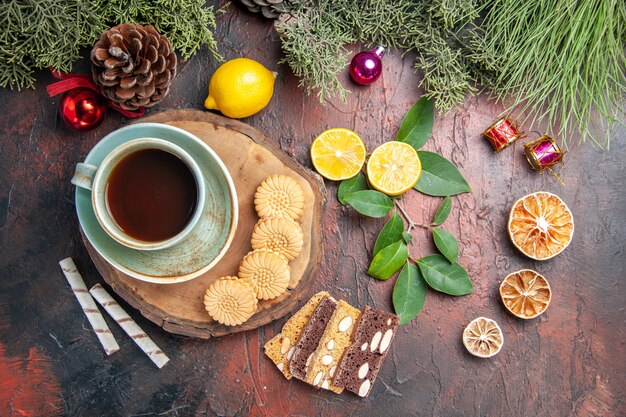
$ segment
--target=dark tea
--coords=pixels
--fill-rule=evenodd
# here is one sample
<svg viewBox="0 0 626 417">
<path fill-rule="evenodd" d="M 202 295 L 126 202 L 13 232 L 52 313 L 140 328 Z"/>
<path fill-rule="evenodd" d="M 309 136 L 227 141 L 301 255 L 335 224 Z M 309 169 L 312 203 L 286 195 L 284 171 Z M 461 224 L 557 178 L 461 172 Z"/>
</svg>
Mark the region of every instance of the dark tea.
<svg viewBox="0 0 626 417">
<path fill-rule="evenodd" d="M 106 188 L 106 197 L 107 207 L 111 216 L 124 233 L 135 239 L 148 242 L 156 242 L 166 240 L 176 235 L 183 230 L 193 215 L 197 200 L 197 185 L 192 171 L 179 157 L 169 152 L 158 149 L 145 149 L 129 154 L 117 163 L 111 171 Z"/>
</svg>

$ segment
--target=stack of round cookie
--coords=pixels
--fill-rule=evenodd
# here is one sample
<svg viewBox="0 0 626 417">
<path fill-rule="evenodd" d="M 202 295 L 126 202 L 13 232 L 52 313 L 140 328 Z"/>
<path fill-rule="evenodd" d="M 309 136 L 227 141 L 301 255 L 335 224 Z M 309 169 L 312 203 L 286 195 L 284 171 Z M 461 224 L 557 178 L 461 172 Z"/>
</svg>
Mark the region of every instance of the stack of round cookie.
<svg viewBox="0 0 626 417">
<path fill-rule="evenodd" d="M 283 175 L 272 175 L 264 180 L 257 189 L 254 198 L 255 208 L 260 218 L 253 230 L 251 242 L 253 250 L 246 255 L 240 265 L 238 277 L 222 277 L 208 288 L 204 299 L 205 307 L 213 319 L 225 325 L 238 325 L 248 320 L 256 310 L 259 300 L 268 300 L 276 298 L 288 289 L 290 277 L 289 261 L 295 259 L 303 248 L 303 232 L 298 222 L 305 206 L 305 198 L 302 188 L 294 178 Z"/>
</svg>

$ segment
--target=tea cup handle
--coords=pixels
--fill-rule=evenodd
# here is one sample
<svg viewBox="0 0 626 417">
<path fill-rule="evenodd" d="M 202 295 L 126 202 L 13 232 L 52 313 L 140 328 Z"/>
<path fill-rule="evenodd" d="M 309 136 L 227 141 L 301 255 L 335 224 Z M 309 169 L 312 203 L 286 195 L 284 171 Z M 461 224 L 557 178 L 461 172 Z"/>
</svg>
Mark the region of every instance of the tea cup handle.
<svg viewBox="0 0 626 417">
<path fill-rule="evenodd" d="M 75 173 L 71 180 L 71 183 L 79 187 L 87 189 L 92 190 L 93 181 L 98 167 L 96 166 L 82 163 L 78 163 L 76 166 Z"/>
</svg>

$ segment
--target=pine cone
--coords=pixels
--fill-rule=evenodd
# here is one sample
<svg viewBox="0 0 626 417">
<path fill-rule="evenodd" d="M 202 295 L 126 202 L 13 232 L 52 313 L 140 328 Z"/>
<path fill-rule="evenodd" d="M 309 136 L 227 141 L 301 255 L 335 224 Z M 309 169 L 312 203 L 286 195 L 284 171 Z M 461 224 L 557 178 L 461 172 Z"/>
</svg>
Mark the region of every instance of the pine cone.
<svg viewBox="0 0 626 417">
<path fill-rule="evenodd" d="M 250 11 L 254 13 L 261 13 L 265 17 L 270 19 L 274 19 L 278 17 L 280 13 L 278 12 L 276 8 L 283 3 L 284 0 L 240 0 L 241 3 Z"/>
<path fill-rule="evenodd" d="M 122 108 L 128 110 L 135 110 L 141 107 L 149 107 L 153 106 L 163 99 L 168 93 L 170 84 L 176 73 L 177 65 L 177 58 L 167 38 L 159 34 L 157 30 L 151 25 L 144 26 L 131 23 L 124 23 L 105 31 L 96 43 L 91 51 L 92 73 L 94 81 L 101 89 L 103 95 Z"/>
</svg>

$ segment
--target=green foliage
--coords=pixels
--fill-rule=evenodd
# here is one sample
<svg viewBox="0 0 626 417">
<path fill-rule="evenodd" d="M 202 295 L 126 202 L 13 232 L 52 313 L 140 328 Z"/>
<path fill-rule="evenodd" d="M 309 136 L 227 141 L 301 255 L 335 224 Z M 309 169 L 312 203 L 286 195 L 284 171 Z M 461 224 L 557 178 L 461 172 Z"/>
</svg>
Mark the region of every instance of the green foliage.
<svg viewBox="0 0 626 417">
<path fill-rule="evenodd" d="M 470 54 L 459 40 L 462 36 L 459 31 L 479 13 L 473 0 L 438 0 L 433 2 L 406 0 L 362 0 L 357 5 L 351 0 L 304 0 L 286 17 L 282 18 L 276 23 L 285 56 L 284 62 L 288 63 L 308 92 L 315 91 L 322 102 L 337 94 L 343 101 L 347 91 L 339 80 L 339 75 L 348 64 L 347 53 L 343 45 L 361 42 L 371 46 L 377 44 L 417 53 L 415 68 L 423 72 L 422 86 L 426 89 L 427 96 L 433 99 L 437 108 L 445 111 L 462 102 L 466 95 L 475 91 L 471 83 L 473 71 L 477 68 L 469 58 Z"/>
<path fill-rule="evenodd" d="M 348 203 L 345 198 L 351 193 L 358 191 L 364 190 L 368 189 L 366 177 L 363 173 L 359 172 L 356 176 L 341 182 L 338 188 L 338 199 L 342 205 L 347 205 Z"/>
<path fill-rule="evenodd" d="M 205 6 L 205 0 L 109 0 L 104 15 L 104 21 L 117 23 L 131 22 L 154 25 L 160 33 L 165 34 L 171 41 L 175 50 L 181 53 L 183 59 L 190 59 L 204 44 L 215 57 L 220 57 L 217 49 L 217 45 L 211 30 L 216 28 L 216 16 L 213 6 Z"/>
<path fill-rule="evenodd" d="M 473 39 L 472 46 L 476 53 L 476 61 L 494 73 L 490 86 L 501 99 L 509 98 L 513 90 L 513 107 L 535 121 L 544 120 L 565 143 L 576 130 L 582 134 L 581 140 L 588 136 L 600 143 L 601 130 L 624 116 L 624 99 L 626 91 L 626 58 L 624 47 L 626 40 L 626 8 L 623 0 L 547 0 L 541 1 L 487 0 L 488 10 L 478 36 Z M 594 111 L 602 116 L 599 126 L 594 126 Z M 604 143 L 608 145 L 609 133 L 607 129 Z"/>
<path fill-rule="evenodd" d="M 317 91 L 317 96 L 322 103 L 336 93 L 343 101 L 349 91 L 342 85 L 337 76 L 347 65 L 348 54 L 343 45 L 354 41 L 346 32 L 341 21 L 334 16 L 327 14 L 321 7 L 299 11 L 292 15 L 282 14 L 275 24 L 275 28 L 281 36 L 281 44 L 285 57 L 280 63 L 288 63 L 295 75 L 300 78 L 299 86 L 304 86 L 308 94 Z"/>
<path fill-rule="evenodd" d="M 395 140 L 407 143 L 417 150 L 418 150 L 428 141 L 434 125 L 434 110 L 432 101 L 426 97 L 422 97 L 414 104 L 404 118 L 397 133 Z"/>
<path fill-rule="evenodd" d="M 281 38 L 286 61 L 309 91 L 316 90 L 321 101 L 336 95 L 345 100 L 346 90 L 338 79 L 348 63 L 343 45 L 359 42 L 369 45 L 379 44 L 415 54 L 415 68 L 422 73 L 420 85 L 439 110 L 448 111 L 482 86 L 489 88 L 502 100 L 514 99 L 511 108 L 535 121 L 545 121 L 566 145 L 570 136 L 579 131 L 582 141 L 588 136 L 602 144 L 597 134 L 604 130 L 607 145 L 610 131 L 606 128 L 624 118 L 624 98 L 626 94 L 626 10 L 623 0 L 556 0 L 534 1 L 504 0 L 362 0 L 356 5 L 352 0 L 302 0 L 291 12 L 291 27 L 283 32 Z"/>
<path fill-rule="evenodd" d="M 55 0 L 21 1 L 13 0 L 0 3 L 0 63 L 0 87 L 7 87 L 21 89 L 33 86 L 34 80 L 32 76 L 34 69 L 52 67 L 61 71 L 69 71 L 73 62 L 80 58 L 80 47 L 95 41 L 106 27 L 99 16 L 104 8 L 104 0 L 97 0 L 88 5 L 86 1 L 74 0 Z"/>
<path fill-rule="evenodd" d="M 393 200 L 386 195 L 377 191 L 369 190 L 366 176 L 362 172 L 352 178 L 342 181 L 338 189 L 338 198 L 341 204 L 349 205 L 361 214 L 371 217 L 384 217 L 395 207 L 400 210 L 395 211 L 380 231 L 375 242 L 368 274 L 376 279 L 387 280 L 402 268 L 394 285 L 393 294 L 394 309 L 401 319 L 401 324 L 405 324 L 412 320 L 421 309 L 425 301 L 427 284 L 435 290 L 453 295 L 471 294 L 472 284 L 464 268 L 456 262 L 459 251 L 457 239 L 449 232 L 435 227 L 441 224 L 447 219 L 452 207 L 451 195 L 470 191 L 468 184 L 453 164 L 441 156 L 432 152 L 418 151 L 427 180 L 420 186 L 421 180 L 415 188 L 426 194 L 445 197 L 435 213 L 433 222 L 430 226 L 418 225 L 410 219 L 400 203 L 402 196 L 395 196 Z M 426 143 L 432 132 L 433 126 L 433 105 L 431 100 L 422 98 L 415 103 L 404 117 L 396 139 L 405 142 L 418 149 Z M 416 261 L 409 257 L 408 245 L 414 240 L 410 232 L 415 227 L 422 227 L 431 230 L 435 244 L 441 254 L 431 255 Z M 409 224 L 407 230 L 399 212 L 403 215 Z"/>
<path fill-rule="evenodd" d="M 452 29 L 468 21 L 475 19 L 479 15 L 478 0 L 432 0 L 428 10 L 434 19 L 442 23 L 445 28 Z"/>
<path fill-rule="evenodd" d="M 450 213 L 452 206 L 452 200 L 450 196 L 446 196 L 435 213 L 432 225 L 435 226 L 442 224 L 448 217 Z"/>
<path fill-rule="evenodd" d="M 375 256 L 383 249 L 391 244 L 403 239 L 404 225 L 402 219 L 398 213 L 394 213 L 392 217 L 388 220 L 379 233 L 374 245 L 373 254 Z"/>
<path fill-rule="evenodd" d="M 373 259 L 368 270 L 368 274 L 373 277 L 381 280 L 385 280 L 389 278 L 394 274 L 407 262 L 408 256 L 408 248 L 402 239 L 386 247 L 376 254 Z"/>
<path fill-rule="evenodd" d="M 93 44 L 106 29 L 117 24 L 132 21 L 144 24 L 154 24 L 160 32 L 168 37 L 185 59 L 195 54 L 201 45 L 206 45 L 217 58 L 217 46 L 211 30 L 215 28 L 215 12 L 213 6 L 206 6 L 204 0 L 42 0 L 33 1 L 8 0 L 0 4 L 0 87 L 18 89 L 33 87 L 35 70 L 51 67 L 59 71 L 68 72 L 72 70 L 72 64 L 80 58 L 80 49 Z"/>
<path fill-rule="evenodd" d="M 437 248 L 441 254 L 445 256 L 451 263 L 455 262 L 458 256 L 459 249 L 457 240 L 451 233 L 443 229 L 436 228 L 432 229 L 434 243 Z"/>
<path fill-rule="evenodd" d="M 424 304 L 427 292 L 427 286 L 421 273 L 417 267 L 411 263 L 406 263 L 398 277 L 393 289 L 392 299 L 395 312 L 400 318 L 400 326 L 409 323 L 419 312 L 422 308 Z"/>
<path fill-rule="evenodd" d="M 358 212 L 369 217 L 378 218 L 386 216 L 393 207 L 393 202 L 388 196 L 380 192 L 373 190 L 364 190 L 360 191 L 357 191 L 347 195 L 345 198 L 348 204 Z"/>
<path fill-rule="evenodd" d="M 417 151 L 422 163 L 422 174 L 418 182 L 414 188 L 425 194 L 433 196 L 447 196 L 454 195 L 471 191 L 469 185 L 454 164 L 442 156 L 432 152 L 424 151 Z"/>
<path fill-rule="evenodd" d="M 457 263 L 450 263 L 444 256 L 437 254 L 424 257 L 418 260 L 417 264 L 426 281 L 431 288 L 449 295 L 457 296 L 470 294 L 473 290 L 473 286 L 464 268 Z"/>
</svg>

